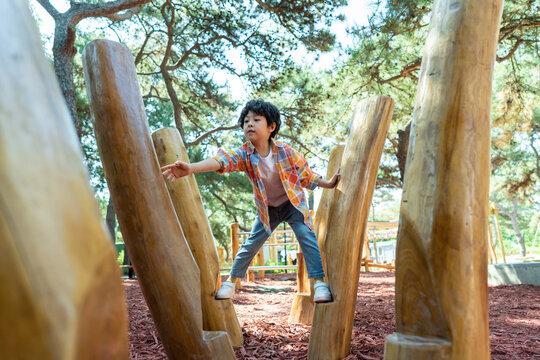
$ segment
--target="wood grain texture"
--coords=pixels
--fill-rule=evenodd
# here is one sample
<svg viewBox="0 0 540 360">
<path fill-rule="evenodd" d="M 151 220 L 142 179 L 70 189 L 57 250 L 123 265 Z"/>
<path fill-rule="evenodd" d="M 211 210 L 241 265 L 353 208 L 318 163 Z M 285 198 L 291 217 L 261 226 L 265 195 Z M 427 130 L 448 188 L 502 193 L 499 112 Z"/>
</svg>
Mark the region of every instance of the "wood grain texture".
<svg viewBox="0 0 540 360">
<path fill-rule="evenodd" d="M 313 301 L 313 289 L 314 281 L 309 280 L 307 276 L 307 270 L 303 261 L 298 263 L 298 268 L 299 274 L 298 279 L 299 287 L 292 304 L 289 319 L 289 323 L 296 323 L 311 324 L 315 305 Z M 326 262 L 324 248 L 324 244 L 327 228 L 328 214 L 333 195 L 333 189 L 323 189 L 322 195 L 314 219 L 314 227 L 323 263 L 323 268 L 326 269 Z M 344 149 L 344 145 L 338 145 L 331 150 L 327 169 L 326 179 L 329 181 L 340 167 Z M 302 276 L 299 275 L 302 268 Z M 327 281 L 327 276 L 324 280 Z"/>
<path fill-rule="evenodd" d="M 345 357 L 349 353 L 361 260 L 361 254 L 367 224 L 367 220 L 382 150 L 392 115 L 393 109 L 393 101 L 390 97 L 379 96 L 360 101 L 355 110 L 349 135 L 343 153 L 341 169 L 341 180 L 334 190 L 328 213 L 327 228 L 324 240 L 324 245 L 328 280 L 334 299 L 333 303 L 316 304 L 314 314 L 308 354 L 308 359 L 337 359 Z"/>
<path fill-rule="evenodd" d="M 397 334 L 413 336 L 451 342 L 450 359 L 489 359 L 489 341 L 487 299 L 487 250 L 486 243 L 489 179 L 490 106 L 492 73 L 502 2 L 498 0 L 435 1 L 420 73 L 420 78 L 412 124 L 400 215 L 400 223 L 397 246 L 396 297 Z M 408 341 L 402 345 L 396 341 L 386 341 L 387 354 L 400 354 L 396 357 L 387 355 L 386 359 L 408 359 L 412 356 L 406 349 L 415 348 L 414 359 L 434 359 L 427 350 L 425 356 L 420 355 L 421 346 L 413 346 Z"/>
<path fill-rule="evenodd" d="M 231 246 L 232 258 L 233 262 L 239 250 L 241 243 L 240 245 L 240 240 L 238 235 L 239 229 L 239 224 L 237 223 L 231 223 L 230 226 L 231 242 Z M 235 282 L 235 288 L 237 289 L 241 289 L 242 285 L 241 283 L 241 279 L 236 279 Z"/>
<path fill-rule="evenodd" d="M 63 360 L 86 359 L 129 359 L 127 324 L 127 315 L 122 284 L 113 246 L 89 184 L 89 179 L 73 124 L 49 61 L 44 55 L 37 29 L 26 2 L 10 1 L 0 5 L 0 124 L 0 359 L 59 359 Z"/>
<path fill-rule="evenodd" d="M 200 296 L 200 275 L 177 218 L 162 176 L 151 139 L 136 74 L 133 58 L 127 47 L 113 41 L 97 40 L 89 43 L 82 54 L 87 90 L 92 111 L 97 142 L 111 195 L 125 243 L 146 300 L 169 359 L 191 359 L 216 358 L 218 353 L 221 358 L 235 358 L 226 332 L 203 333 L 203 326 Z"/>
<path fill-rule="evenodd" d="M 203 315 L 203 329 L 211 331 L 226 331 L 234 346 L 241 346 L 243 342 L 243 335 L 231 300 L 216 300 L 215 296 L 217 289 L 217 281 L 219 274 L 219 264 L 218 255 L 209 223 L 204 210 L 198 186 L 194 174 L 178 179 L 173 183 L 167 180 L 166 185 L 183 232 L 200 272 L 201 300 Z M 180 160 L 189 163 L 189 159 L 179 131 L 174 127 L 160 129 L 152 133 L 152 138 L 160 166 L 170 164 Z"/>
</svg>

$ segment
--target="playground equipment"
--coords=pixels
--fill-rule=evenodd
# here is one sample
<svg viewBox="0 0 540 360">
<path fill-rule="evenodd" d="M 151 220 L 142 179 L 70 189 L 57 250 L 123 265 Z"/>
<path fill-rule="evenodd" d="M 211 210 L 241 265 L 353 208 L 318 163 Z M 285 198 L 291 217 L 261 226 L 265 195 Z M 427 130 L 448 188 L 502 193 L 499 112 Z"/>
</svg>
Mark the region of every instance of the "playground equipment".
<svg viewBox="0 0 540 360">
<path fill-rule="evenodd" d="M 312 324 L 314 305 L 313 296 L 314 292 L 313 287 L 313 282 L 308 279 L 307 272 L 302 255 L 302 260 L 298 262 L 297 291 L 294 297 L 289 318 L 289 323 L 297 323 Z M 324 237 L 326 233 L 328 213 L 333 189 L 323 189 L 322 195 L 314 219 L 314 226 L 317 237 L 324 269 L 326 269 L 326 264 L 324 242 Z M 340 167 L 343 154 L 344 146 L 340 145 L 332 148 L 329 159 L 326 178 L 328 179 L 332 177 Z"/>
<path fill-rule="evenodd" d="M 388 263 L 384 258 L 380 259 L 379 250 L 380 250 L 384 253 L 386 246 L 382 245 L 382 251 L 377 244 L 377 240 L 388 239 L 396 239 L 398 224 L 397 222 L 368 222 L 368 233 L 366 233 L 366 237 L 364 251 L 362 258 L 362 263 L 368 272 L 370 267 L 391 270 L 395 270 L 394 262 Z M 369 241 L 372 240 L 373 248 L 374 261 L 367 256 L 371 253 L 369 246 Z M 392 251 L 392 259 L 395 259 L 395 251 Z M 389 247 L 395 250 L 395 246 L 391 246 Z"/>
<path fill-rule="evenodd" d="M 413 117 L 401 208 L 397 250 L 396 283 L 396 312 L 397 332 L 387 337 L 385 347 L 385 359 L 489 359 L 489 342 L 487 296 L 487 250 L 486 246 L 488 209 L 491 81 L 503 0 L 435 1 L 420 72 L 419 84 Z"/>
<path fill-rule="evenodd" d="M 167 181 L 166 185 L 169 193 L 184 235 L 199 268 L 201 284 L 201 303 L 203 314 L 203 329 L 212 331 L 216 330 L 227 331 L 233 346 L 241 346 L 243 342 L 243 335 L 231 300 L 215 300 L 215 294 L 218 287 L 217 281 L 220 276 L 218 254 L 207 218 L 205 214 L 197 183 L 194 175 L 189 175 L 173 182 Z M 152 134 L 152 138 L 160 166 L 167 165 L 179 160 L 189 162 L 188 156 L 179 132 L 176 128 L 171 127 L 158 130 Z"/>
<path fill-rule="evenodd" d="M 499 222 L 499 212 L 498 208 L 496 204 L 490 204 L 489 211 L 489 215 L 493 215 L 494 223 L 496 231 L 497 237 L 501 250 L 502 254 L 503 262 L 506 263 L 506 256 L 503 242 L 502 237 L 502 235 Z M 490 245 L 493 246 L 493 242 L 491 240 L 491 229 L 489 226 L 489 221 L 488 223 L 488 228 L 490 236 Z M 493 253 L 495 260 L 497 263 L 497 259 L 495 254 L 495 250 L 493 247 Z"/>
<path fill-rule="evenodd" d="M 314 312 L 308 355 L 308 359 L 336 359 L 345 357 L 349 352 L 357 293 L 362 246 L 364 241 L 369 207 L 373 193 L 380 158 L 393 110 L 393 100 L 383 96 L 379 96 L 360 101 L 355 110 L 349 135 L 343 153 L 341 165 L 342 178 L 332 193 L 327 218 L 320 221 L 326 226 L 326 233 L 318 239 L 323 239 L 328 281 L 334 298 L 333 302 L 316 304 Z M 320 230 L 317 235 L 321 236 Z"/>
<path fill-rule="evenodd" d="M 199 270 L 185 239 L 163 179 L 150 136 L 133 58 L 128 48 L 112 41 L 96 40 L 87 45 L 83 54 L 83 63 L 89 100 L 92 110 L 96 137 L 108 184 L 122 233 L 143 293 L 169 358 L 174 359 L 234 359 L 234 353 L 226 332 L 218 331 L 203 331 L 201 303 L 201 287 Z"/>
<path fill-rule="evenodd" d="M 115 260 L 112 240 L 107 232 L 91 189 L 73 124 L 48 59 L 43 55 L 40 39 L 27 3 L 23 1 L 6 1 L 0 3 L 0 94 L 0 220 L 0 359 L 129 359 L 129 350 L 125 302 L 118 266 Z"/>
</svg>

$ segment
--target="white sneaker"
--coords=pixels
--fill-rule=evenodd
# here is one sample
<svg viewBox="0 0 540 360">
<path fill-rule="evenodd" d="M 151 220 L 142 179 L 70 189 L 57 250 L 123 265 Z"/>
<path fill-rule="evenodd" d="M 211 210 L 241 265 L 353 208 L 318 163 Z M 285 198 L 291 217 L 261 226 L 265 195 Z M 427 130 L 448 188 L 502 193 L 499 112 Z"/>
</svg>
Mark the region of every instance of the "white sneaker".
<svg viewBox="0 0 540 360">
<path fill-rule="evenodd" d="M 330 291 L 329 286 L 324 282 L 319 280 L 318 279 L 314 285 L 314 302 L 319 303 L 323 303 L 332 301 L 332 295 Z"/>
<path fill-rule="evenodd" d="M 217 292 L 215 298 L 219 300 L 226 299 L 230 299 L 234 293 L 235 291 L 235 285 L 233 282 L 229 281 L 224 281 L 226 282 L 223 282 L 220 288 Z"/>
</svg>

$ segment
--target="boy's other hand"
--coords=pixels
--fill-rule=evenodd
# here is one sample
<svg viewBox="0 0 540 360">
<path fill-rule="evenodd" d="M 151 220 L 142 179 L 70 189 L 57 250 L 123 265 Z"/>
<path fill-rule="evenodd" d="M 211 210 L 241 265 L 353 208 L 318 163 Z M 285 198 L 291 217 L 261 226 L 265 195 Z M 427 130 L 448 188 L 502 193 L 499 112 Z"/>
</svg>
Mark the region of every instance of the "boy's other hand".
<svg viewBox="0 0 540 360">
<path fill-rule="evenodd" d="M 176 161 L 178 162 L 161 167 L 162 173 L 169 181 L 173 182 L 177 179 L 191 174 L 192 172 L 191 168 L 189 163 L 187 163 L 180 161 Z"/>
</svg>

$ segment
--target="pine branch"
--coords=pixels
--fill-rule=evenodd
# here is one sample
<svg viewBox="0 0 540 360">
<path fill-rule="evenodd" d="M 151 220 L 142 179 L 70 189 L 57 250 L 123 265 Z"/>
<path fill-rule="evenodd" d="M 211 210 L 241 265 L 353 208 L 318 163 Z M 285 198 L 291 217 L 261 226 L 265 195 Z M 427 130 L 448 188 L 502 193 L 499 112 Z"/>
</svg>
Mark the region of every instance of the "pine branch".
<svg viewBox="0 0 540 360">
<path fill-rule="evenodd" d="M 218 127 L 214 129 L 209 131 L 206 133 L 202 135 L 192 142 L 186 143 L 185 146 L 187 148 L 198 145 L 202 141 L 207 138 L 214 133 L 220 131 L 237 129 L 240 126 L 236 125 L 234 126 L 230 126 L 228 127 L 224 126 Z"/>
<path fill-rule="evenodd" d="M 237 217 L 229 208 L 226 201 L 219 196 L 214 192 L 210 190 L 209 191 L 210 193 L 223 204 L 224 207 L 226 212 L 233 217 L 235 223 L 238 223 L 241 230 L 245 232 L 249 232 L 250 230 L 242 226 L 241 227 Z"/>
<path fill-rule="evenodd" d="M 49 0 L 36 0 L 47 12 L 51 17 L 56 20 L 60 15 L 60 12 L 51 4 Z"/>
<path fill-rule="evenodd" d="M 106 17 L 116 21 L 124 20 L 136 14 L 142 9 L 143 5 L 151 1 L 152 0 L 118 0 L 109 2 L 94 4 L 90 3 L 86 3 L 71 1 L 71 7 L 65 14 L 71 18 L 70 24 L 74 25 L 86 18 Z M 129 10 L 124 14 L 118 14 L 119 12 Z"/>
</svg>

